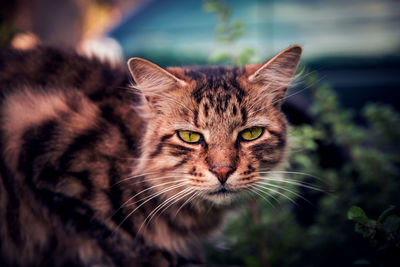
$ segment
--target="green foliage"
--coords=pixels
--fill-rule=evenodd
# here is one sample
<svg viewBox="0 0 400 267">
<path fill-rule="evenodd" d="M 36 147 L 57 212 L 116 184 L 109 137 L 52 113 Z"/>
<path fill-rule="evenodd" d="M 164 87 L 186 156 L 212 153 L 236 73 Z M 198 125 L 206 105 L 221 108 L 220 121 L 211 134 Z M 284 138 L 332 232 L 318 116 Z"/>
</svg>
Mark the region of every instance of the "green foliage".
<svg viewBox="0 0 400 267">
<path fill-rule="evenodd" d="M 238 19 L 232 20 L 232 8 L 227 4 L 225 0 L 203 0 L 203 9 L 207 12 L 216 14 L 217 24 L 214 32 L 217 43 L 218 42 L 224 47 L 224 51 L 218 51 L 209 57 L 212 64 L 218 64 L 231 65 L 244 66 L 244 65 L 254 61 L 255 55 L 255 50 L 251 48 L 244 48 L 241 52 L 231 51 L 237 40 L 238 40 L 246 34 L 246 27 L 244 21 Z"/>
<path fill-rule="evenodd" d="M 206 12 L 215 13 L 218 23 L 215 29 L 215 35 L 218 42 L 225 43 L 231 43 L 237 40 L 244 35 L 246 31 L 244 23 L 242 20 L 235 20 L 231 21 L 232 9 L 224 0 L 204 0 L 203 7 Z"/>
<path fill-rule="evenodd" d="M 400 247 L 400 216 L 397 214 L 393 214 L 395 210 L 395 206 L 391 206 L 381 213 L 377 220 L 369 219 L 365 213 L 360 207 L 356 206 L 352 206 L 348 212 L 348 219 L 355 221 L 355 231 L 360 234 L 366 239 L 369 240 L 370 244 L 374 247 L 376 251 L 375 253 L 379 252 L 381 254 L 387 255 L 391 253 L 391 251 L 399 251 Z M 372 262 L 366 259 L 362 259 L 366 265 L 370 265 Z M 380 259 L 380 261 L 385 261 L 385 259 Z"/>
</svg>

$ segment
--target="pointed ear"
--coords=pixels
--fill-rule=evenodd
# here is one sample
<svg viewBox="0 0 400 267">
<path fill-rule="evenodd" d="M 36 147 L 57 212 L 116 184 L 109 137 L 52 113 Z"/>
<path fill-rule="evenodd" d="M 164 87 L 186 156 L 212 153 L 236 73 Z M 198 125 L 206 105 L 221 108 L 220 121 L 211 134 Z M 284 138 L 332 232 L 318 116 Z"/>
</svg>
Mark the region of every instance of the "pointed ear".
<svg viewBox="0 0 400 267">
<path fill-rule="evenodd" d="M 139 58 L 135 57 L 128 60 L 128 67 L 131 74 L 135 82 L 135 87 L 143 92 L 146 97 L 150 97 L 153 95 L 158 95 L 162 93 L 177 87 L 183 87 L 186 83 L 160 67 L 144 59 Z"/>
<path fill-rule="evenodd" d="M 264 64 L 260 65 L 252 66 L 248 66 L 247 68 L 251 74 L 248 78 L 248 81 L 260 90 L 269 94 L 274 93 L 277 102 L 279 98 L 283 99 L 285 92 L 291 81 L 295 72 L 301 56 L 302 50 L 301 46 L 295 45 L 284 50 Z"/>
</svg>

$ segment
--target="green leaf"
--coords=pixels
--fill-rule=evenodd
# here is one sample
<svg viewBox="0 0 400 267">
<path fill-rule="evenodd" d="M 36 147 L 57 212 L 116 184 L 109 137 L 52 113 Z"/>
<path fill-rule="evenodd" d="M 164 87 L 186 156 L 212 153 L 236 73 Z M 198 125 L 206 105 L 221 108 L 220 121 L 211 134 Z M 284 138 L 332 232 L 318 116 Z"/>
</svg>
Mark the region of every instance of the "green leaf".
<svg viewBox="0 0 400 267">
<path fill-rule="evenodd" d="M 368 220 L 368 218 L 365 213 L 360 207 L 356 206 L 352 206 L 348 211 L 347 213 L 347 217 L 349 220 L 353 220 L 357 221 L 362 218 L 363 219 Z"/>
</svg>

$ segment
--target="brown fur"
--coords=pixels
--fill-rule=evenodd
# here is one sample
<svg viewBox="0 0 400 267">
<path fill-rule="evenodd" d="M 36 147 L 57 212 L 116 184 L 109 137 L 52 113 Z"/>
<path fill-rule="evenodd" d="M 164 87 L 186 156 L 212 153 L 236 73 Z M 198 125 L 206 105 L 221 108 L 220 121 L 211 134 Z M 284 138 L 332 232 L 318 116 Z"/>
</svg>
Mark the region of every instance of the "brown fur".
<svg viewBox="0 0 400 267">
<path fill-rule="evenodd" d="M 143 59 L 134 58 L 129 61 L 129 69 L 135 82 L 132 86 L 126 71 L 120 66 L 112 67 L 93 59 L 86 59 L 73 53 L 44 48 L 26 52 L 4 51 L 0 59 L 0 266 L 178 266 L 199 264 L 201 260 L 200 243 L 219 228 L 225 212 L 240 193 L 257 182 L 259 167 L 275 168 L 283 159 L 286 143 L 286 121 L 280 109 L 280 104 L 300 57 L 301 47 L 295 46 L 284 51 L 266 64 L 241 68 L 219 67 L 161 68 Z M 247 141 L 240 139 L 240 131 L 256 126 L 263 128 L 263 133 L 257 140 Z M 200 133 L 203 138 L 196 144 L 186 143 L 176 134 L 181 129 Z M 215 169 L 220 167 L 229 168 L 230 172 L 224 185 L 219 181 Z"/>
</svg>

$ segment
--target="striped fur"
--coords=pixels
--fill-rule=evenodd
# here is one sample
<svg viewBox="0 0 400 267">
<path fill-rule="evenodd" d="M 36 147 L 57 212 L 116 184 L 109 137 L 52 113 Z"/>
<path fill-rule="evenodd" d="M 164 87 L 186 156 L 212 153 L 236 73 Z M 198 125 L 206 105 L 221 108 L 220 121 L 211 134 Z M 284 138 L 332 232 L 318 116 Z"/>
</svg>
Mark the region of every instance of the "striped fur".
<svg viewBox="0 0 400 267">
<path fill-rule="evenodd" d="M 283 160 L 286 143 L 286 121 L 275 101 L 280 102 L 298 61 L 300 49 L 295 47 L 278 57 L 281 84 L 270 91 L 265 81 L 270 66 L 248 66 L 244 68 L 212 67 L 171 68 L 164 70 L 142 59 L 133 59 L 128 62 L 135 83 L 131 85 L 127 70 L 122 66 L 110 66 L 95 59 L 88 59 L 71 52 L 41 47 L 31 51 L 2 51 L 0 59 L 0 266 L 172 266 L 195 265 L 201 262 L 199 247 L 203 239 L 217 230 L 228 207 L 224 204 L 231 202 L 238 193 L 257 180 L 260 166 L 275 167 Z M 264 128 L 263 136 L 251 142 L 238 140 L 239 131 L 259 125 Z M 178 130 L 188 130 L 201 133 L 203 137 L 198 144 L 186 144 L 177 135 Z M 213 166 L 231 166 L 232 170 L 222 192 L 221 185 L 212 170 Z M 263 82 L 254 78 L 263 72 Z"/>
</svg>

